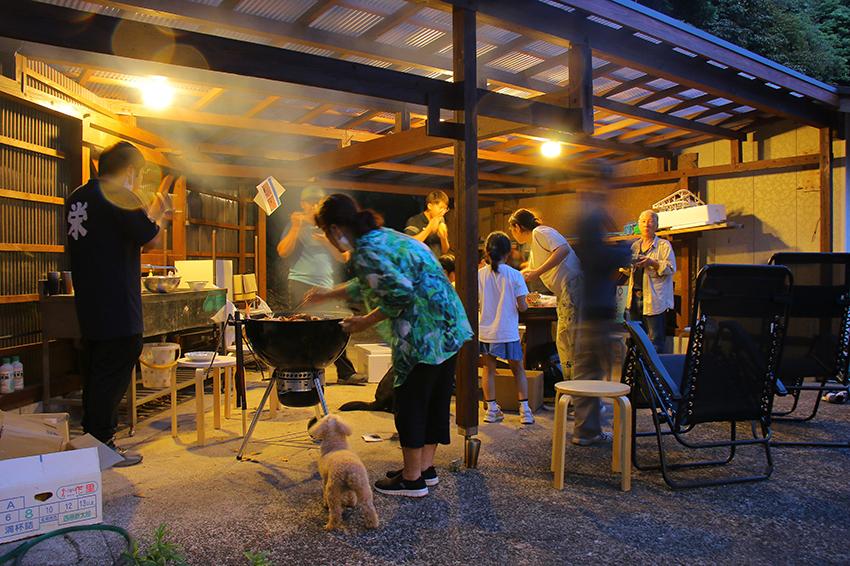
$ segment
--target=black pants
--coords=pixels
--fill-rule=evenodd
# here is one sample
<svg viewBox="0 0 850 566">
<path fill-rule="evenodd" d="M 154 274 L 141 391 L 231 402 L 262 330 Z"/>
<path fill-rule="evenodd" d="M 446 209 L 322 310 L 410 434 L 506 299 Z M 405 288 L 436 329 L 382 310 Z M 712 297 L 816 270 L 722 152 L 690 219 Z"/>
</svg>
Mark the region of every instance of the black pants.
<svg viewBox="0 0 850 566">
<path fill-rule="evenodd" d="M 121 400 L 128 388 L 134 367 L 142 351 L 143 343 L 141 334 L 107 340 L 86 340 L 85 345 L 83 388 L 83 415 L 82 424 L 84 432 L 89 433 L 102 442 L 107 443 L 112 442 L 118 423 L 118 408 Z"/>
<path fill-rule="evenodd" d="M 288 283 L 289 299 L 289 303 L 288 307 L 290 311 L 300 304 L 307 292 L 315 287 L 299 281 L 289 279 Z M 347 356 L 347 353 L 344 351 L 341 356 L 337 359 L 335 363 L 338 379 L 346 380 L 356 373 L 354 366 Z"/>
<path fill-rule="evenodd" d="M 454 386 L 456 355 L 438 365 L 417 364 L 411 371 L 402 385 L 394 389 L 395 393 L 394 407 L 395 421 L 401 446 L 407 448 L 418 448 L 432 444 L 450 444 L 450 403 Z"/>
</svg>

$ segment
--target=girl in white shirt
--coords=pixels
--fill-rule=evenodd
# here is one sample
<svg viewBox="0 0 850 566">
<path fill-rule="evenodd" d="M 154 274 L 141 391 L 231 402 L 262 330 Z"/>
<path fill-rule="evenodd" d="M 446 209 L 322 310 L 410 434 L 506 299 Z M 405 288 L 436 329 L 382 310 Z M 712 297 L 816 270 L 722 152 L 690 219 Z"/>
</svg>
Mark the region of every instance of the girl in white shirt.
<svg viewBox="0 0 850 566">
<path fill-rule="evenodd" d="M 485 367 L 482 383 L 486 406 L 485 422 L 499 422 L 505 418 L 495 399 L 495 380 L 496 358 L 507 360 L 515 378 L 520 408 L 521 424 L 534 424 L 534 417 L 528 405 L 527 382 L 519 336 L 519 312 L 524 312 L 528 307 L 527 300 L 528 290 L 522 273 L 504 263 L 511 251 L 511 242 L 504 232 L 489 233 L 485 243 L 485 256 L 487 264 L 478 270 L 479 296 L 479 339 L 480 351 Z"/>
</svg>

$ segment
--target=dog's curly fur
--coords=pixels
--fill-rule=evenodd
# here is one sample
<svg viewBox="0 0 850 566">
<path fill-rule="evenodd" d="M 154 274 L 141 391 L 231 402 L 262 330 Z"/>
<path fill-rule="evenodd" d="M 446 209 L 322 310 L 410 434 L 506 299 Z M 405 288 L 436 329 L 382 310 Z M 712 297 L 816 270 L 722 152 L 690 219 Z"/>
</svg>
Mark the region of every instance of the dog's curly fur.
<svg viewBox="0 0 850 566">
<path fill-rule="evenodd" d="M 373 502 L 373 496 L 368 474 L 361 460 L 348 446 L 347 438 L 352 432 L 349 426 L 335 415 L 327 415 L 310 428 L 309 433 L 314 439 L 321 440 L 320 460 L 318 465 L 323 484 L 323 493 L 324 505 L 329 509 L 329 517 L 324 529 L 331 530 L 341 526 L 343 507 L 354 507 L 359 505 L 363 514 L 367 528 L 377 528 L 380 523 Z"/>
</svg>

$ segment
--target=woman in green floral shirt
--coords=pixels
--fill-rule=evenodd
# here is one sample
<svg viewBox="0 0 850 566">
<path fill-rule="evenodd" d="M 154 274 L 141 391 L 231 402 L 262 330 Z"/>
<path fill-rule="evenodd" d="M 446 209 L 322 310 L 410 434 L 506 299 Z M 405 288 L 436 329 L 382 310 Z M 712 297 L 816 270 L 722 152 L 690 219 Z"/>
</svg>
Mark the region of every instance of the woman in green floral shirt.
<svg viewBox="0 0 850 566">
<path fill-rule="evenodd" d="M 432 461 L 438 444 L 449 444 L 449 406 L 454 383 L 456 353 L 473 335 L 462 304 L 439 264 L 427 247 L 411 237 L 380 227 L 374 213 L 360 209 L 350 197 L 336 193 L 322 200 L 315 224 L 323 229 L 331 242 L 343 252 L 350 252 L 355 278 L 329 291 L 316 291 L 309 296 L 309 301 L 315 302 L 348 296 L 364 302 L 370 311 L 367 315 L 347 318 L 341 323 L 348 333 L 359 332 L 375 324 L 392 349 L 395 395 L 395 421 L 403 451 L 404 469 L 390 472 L 375 484 L 376 490 L 386 494 L 420 497 L 428 494 L 428 487 L 439 483 Z"/>
</svg>

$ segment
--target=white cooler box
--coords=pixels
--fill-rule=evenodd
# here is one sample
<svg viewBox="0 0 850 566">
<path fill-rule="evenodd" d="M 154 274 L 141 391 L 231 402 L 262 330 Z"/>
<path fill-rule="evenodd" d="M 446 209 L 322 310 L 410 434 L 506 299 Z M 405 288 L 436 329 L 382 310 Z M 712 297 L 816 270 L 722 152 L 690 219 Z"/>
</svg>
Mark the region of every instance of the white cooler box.
<svg viewBox="0 0 850 566">
<path fill-rule="evenodd" d="M 710 204 L 675 210 L 658 212 L 659 230 L 674 228 L 684 228 L 714 224 L 726 221 L 726 213 L 725 206 L 721 204 Z"/>
<path fill-rule="evenodd" d="M 392 365 L 391 352 L 390 347 L 384 344 L 356 344 L 349 352 L 350 359 L 358 373 L 368 374 L 368 382 L 373 383 L 381 382 L 380 381 Z"/>
</svg>

